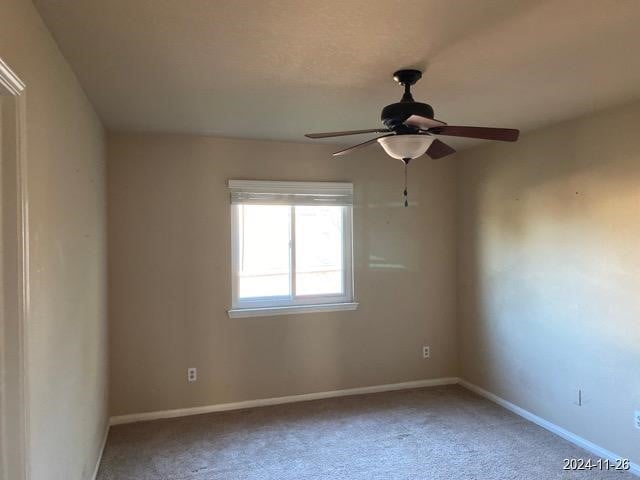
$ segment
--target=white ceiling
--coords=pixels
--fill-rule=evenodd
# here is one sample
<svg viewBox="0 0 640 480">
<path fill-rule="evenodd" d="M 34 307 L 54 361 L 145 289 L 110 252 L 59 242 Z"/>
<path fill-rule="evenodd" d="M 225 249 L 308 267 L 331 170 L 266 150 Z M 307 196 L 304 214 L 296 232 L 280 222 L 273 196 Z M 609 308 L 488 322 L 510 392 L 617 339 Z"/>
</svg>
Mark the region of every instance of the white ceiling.
<svg viewBox="0 0 640 480">
<path fill-rule="evenodd" d="M 380 108 L 401 98 L 401 90 L 390 77 L 394 70 L 405 67 L 426 68 L 425 75 L 413 91 L 415 99 L 432 104 L 437 117 L 451 124 L 512 127 L 525 130 L 640 97 L 640 58 L 637 51 L 640 39 L 640 0 L 421 0 L 348 1 L 334 0 L 35 0 L 35 3 L 107 127 L 113 130 L 205 133 L 226 136 L 301 141 L 305 132 L 379 127 Z M 369 137 L 359 136 L 345 140 L 355 144 Z M 469 144 L 453 139 L 449 143 L 459 148 Z"/>
</svg>

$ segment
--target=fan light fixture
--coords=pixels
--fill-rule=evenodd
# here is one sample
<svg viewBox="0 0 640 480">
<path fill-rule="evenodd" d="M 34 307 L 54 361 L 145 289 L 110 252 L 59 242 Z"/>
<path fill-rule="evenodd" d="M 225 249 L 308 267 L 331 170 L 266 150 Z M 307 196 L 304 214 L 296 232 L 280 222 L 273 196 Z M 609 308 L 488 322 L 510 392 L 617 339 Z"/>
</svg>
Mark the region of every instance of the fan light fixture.
<svg viewBox="0 0 640 480">
<path fill-rule="evenodd" d="M 407 168 L 410 161 L 425 154 L 436 138 L 428 135 L 404 134 L 394 134 L 378 138 L 377 141 L 383 148 L 387 154 L 393 158 L 401 160 L 404 164 L 404 206 L 408 208 L 407 173 Z"/>
<path fill-rule="evenodd" d="M 435 139 L 433 136 L 423 135 L 401 134 L 397 135 L 392 135 L 379 138 L 377 140 L 388 155 L 394 158 L 405 161 L 407 164 L 409 160 L 417 158 L 424 155 Z"/>
</svg>

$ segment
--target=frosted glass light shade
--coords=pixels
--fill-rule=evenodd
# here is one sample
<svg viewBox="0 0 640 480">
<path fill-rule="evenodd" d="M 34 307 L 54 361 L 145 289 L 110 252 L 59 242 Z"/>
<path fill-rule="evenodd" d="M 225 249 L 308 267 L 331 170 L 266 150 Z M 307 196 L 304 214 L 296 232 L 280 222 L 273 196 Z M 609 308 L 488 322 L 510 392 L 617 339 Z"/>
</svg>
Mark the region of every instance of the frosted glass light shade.
<svg viewBox="0 0 640 480">
<path fill-rule="evenodd" d="M 399 160 L 408 159 L 413 159 L 419 157 L 425 153 L 435 139 L 433 136 L 423 135 L 412 135 L 408 134 L 404 135 L 396 135 L 379 138 L 377 140 L 388 155 Z"/>
</svg>

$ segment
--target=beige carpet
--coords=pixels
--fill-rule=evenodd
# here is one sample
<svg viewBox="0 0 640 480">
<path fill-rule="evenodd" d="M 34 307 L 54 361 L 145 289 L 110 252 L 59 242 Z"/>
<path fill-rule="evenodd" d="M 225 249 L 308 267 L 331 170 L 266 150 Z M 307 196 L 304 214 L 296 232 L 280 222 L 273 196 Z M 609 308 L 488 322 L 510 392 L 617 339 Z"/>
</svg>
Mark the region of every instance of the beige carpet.
<svg viewBox="0 0 640 480">
<path fill-rule="evenodd" d="M 111 429 L 98 476 L 98 480 L 319 480 L 337 479 L 362 480 L 537 479 L 611 479 L 624 480 L 636 478 L 626 472 L 562 471 L 563 458 L 589 458 L 589 454 L 541 428 L 458 386 L 447 386 L 340 398 L 118 426 Z"/>
</svg>

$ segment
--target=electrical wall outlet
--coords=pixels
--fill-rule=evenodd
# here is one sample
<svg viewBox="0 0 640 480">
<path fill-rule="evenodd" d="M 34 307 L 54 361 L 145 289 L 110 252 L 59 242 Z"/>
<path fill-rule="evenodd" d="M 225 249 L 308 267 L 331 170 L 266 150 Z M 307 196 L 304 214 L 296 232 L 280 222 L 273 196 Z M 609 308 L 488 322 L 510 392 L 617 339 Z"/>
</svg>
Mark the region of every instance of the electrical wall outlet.
<svg viewBox="0 0 640 480">
<path fill-rule="evenodd" d="M 634 412 L 634 424 L 637 429 L 640 429 L 640 410 Z"/>
<path fill-rule="evenodd" d="M 188 382 L 195 382 L 197 379 L 197 368 L 193 367 L 189 368 L 188 369 Z"/>
<path fill-rule="evenodd" d="M 429 359 L 430 357 L 430 346 L 423 346 L 422 352 L 423 354 L 423 358 L 425 359 Z"/>
</svg>

